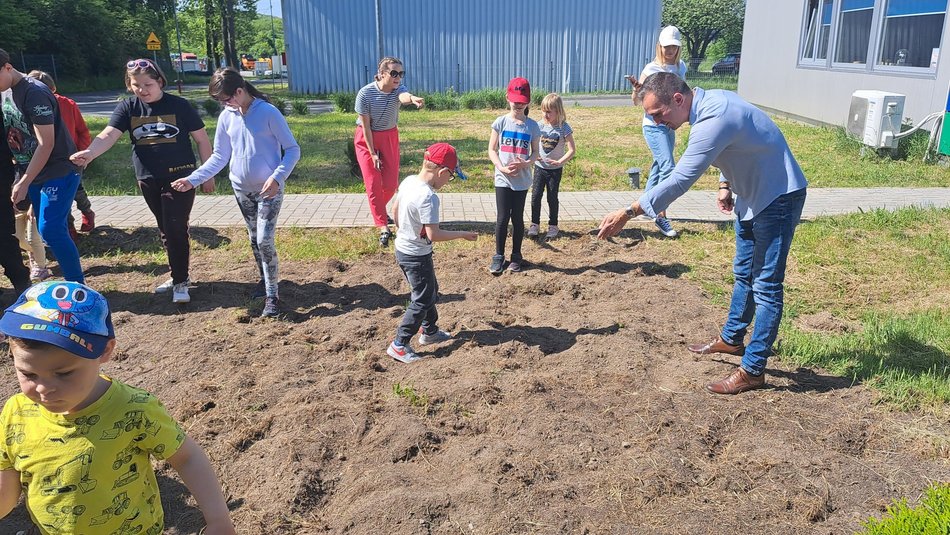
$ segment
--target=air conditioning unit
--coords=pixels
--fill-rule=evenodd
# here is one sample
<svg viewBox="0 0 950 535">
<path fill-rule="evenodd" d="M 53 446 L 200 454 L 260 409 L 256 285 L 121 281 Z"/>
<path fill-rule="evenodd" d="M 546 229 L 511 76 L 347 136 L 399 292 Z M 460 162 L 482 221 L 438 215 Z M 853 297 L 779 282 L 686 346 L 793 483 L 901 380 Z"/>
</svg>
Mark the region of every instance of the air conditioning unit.
<svg viewBox="0 0 950 535">
<path fill-rule="evenodd" d="M 875 148 L 897 148 L 897 140 L 894 136 L 900 132 L 905 101 L 905 95 L 873 90 L 858 90 L 852 94 L 851 105 L 847 122 L 847 131 L 868 146 Z"/>
</svg>

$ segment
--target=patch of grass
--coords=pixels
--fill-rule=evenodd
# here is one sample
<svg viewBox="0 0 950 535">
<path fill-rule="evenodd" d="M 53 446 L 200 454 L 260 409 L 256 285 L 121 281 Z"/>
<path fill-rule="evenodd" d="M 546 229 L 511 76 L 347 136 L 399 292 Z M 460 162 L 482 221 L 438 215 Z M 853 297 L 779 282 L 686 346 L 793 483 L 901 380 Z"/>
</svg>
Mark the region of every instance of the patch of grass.
<svg viewBox="0 0 950 535">
<path fill-rule="evenodd" d="M 425 411 L 428 409 L 430 402 L 427 395 L 418 393 L 413 386 L 409 385 L 404 386 L 399 383 L 394 383 L 392 388 L 394 395 L 407 401 L 410 406 L 419 408 Z"/>
<path fill-rule="evenodd" d="M 873 518 L 864 523 L 864 529 L 858 535 L 895 535 L 918 534 L 943 534 L 950 533 L 950 485 L 943 483 L 933 483 L 924 493 L 919 505 L 911 508 L 903 498 L 888 507 L 884 517 L 879 520 Z"/>
<path fill-rule="evenodd" d="M 330 229 L 318 232 L 302 228 L 281 229 L 277 236 L 277 249 L 281 257 L 294 260 L 304 260 L 337 259 L 347 261 L 357 260 L 363 256 L 379 252 L 378 236 L 375 229 Z"/>
<path fill-rule="evenodd" d="M 785 292 L 785 310 L 777 352 L 780 358 L 794 365 L 820 366 L 842 376 L 855 378 L 878 391 L 882 402 L 901 410 L 943 411 L 950 400 L 950 239 L 950 210 L 909 208 L 890 212 L 883 210 L 817 219 L 800 224 L 789 255 Z M 686 276 L 701 285 L 718 305 L 727 308 L 732 288 L 733 231 L 730 224 L 707 224 L 688 227 L 679 240 L 652 240 L 650 246 L 691 267 Z M 818 313 L 829 317 L 841 329 L 816 331 L 801 325 Z"/>
<path fill-rule="evenodd" d="M 860 332 L 838 335 L 803 331 L 787 323 L 783 327 L 777 352 L 784 362 L 806 366 L 819 366 L 839 376 L 850 377 L 875 389 L 880 393 L 880 401 L 902 410 L 922 410 L 940 412 L 950 400 L 950 309 L 931 309 L 904 315 L 885 312 L 870 313 L 862 319 Z"/>
<path fill-rule="evenodd" d="M 908 160 L 898 160 L 862 157 L 859 145 L 846 138 L 841 129 L 813 127 L 779 119 L 777 123 L 785 134 L 812 187 L 937 186 L 950 188 L 950 174 L 939 166 L 923 164 L 920 159 L 910 156 L 917 142 L 911 139 Z M 568 107 L 567 118 L 573 129 L 578 151 L 577 157 L 564 168 L 561 191 L 628 190 L 626 168 L 641 167 L 645 180 L 652 158 L 641 131 L 642 111 L 631 106 L 624 108 Z M 486 110 L 483 106 L 505 105 L 502 90 L 485 90 L 459 96 L 458 110 L 438 111 L 426 108 L 415 112 L 404 106 L 399 123 L 402 154 L 399 177 L 418 172 L 424 149 L 435 141 L 448 141 L 459 149 L 462 163 L 472 180 L 451 187 L 454 192 L 493 192 L 493 168 L 486 154 L 491 125 L 504 109 Z M 351 175 L 345 144 L 352 144 L 356 117 L 353 113 L 336 113 L 288 116 L 290 127 L 302 149 L 302 158 L 287 183 L 287 193 L 364 192 L 363 181 Z M 93 162 L 84 175 L 86 189 L 93 195 L 137 194 L 127 136 L 123 136 L 116 146 Z M 704 189 L 717 188 L 719 172 L 712 168 L 693 187 Z M 682 155 L 689 132 L 688 126 L 677 132 L 676 155 Z M 107 119 L 89 117 L 90 130 L 97 134 L 107 123 Z M 225 177 L 218 180 L 218 194 L 231 194 Z M 217 117 L 204 118 L 209 135 L 213 135 Z M 539 106 L 532 106 L 531 118 L 540 119 Z M 193 98 L 207 99 L 207 91 L 196 91 Z"/>
</svg>

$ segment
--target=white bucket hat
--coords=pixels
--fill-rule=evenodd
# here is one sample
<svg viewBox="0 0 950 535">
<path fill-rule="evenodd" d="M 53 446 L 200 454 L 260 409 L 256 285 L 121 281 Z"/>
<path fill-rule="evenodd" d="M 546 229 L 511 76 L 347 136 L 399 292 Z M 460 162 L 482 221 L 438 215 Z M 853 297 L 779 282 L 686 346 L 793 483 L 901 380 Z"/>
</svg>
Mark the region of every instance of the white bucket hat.
<svg viewBox="0 0 950 535">
<path fill-rule="evenodd" d="M 674 26 L 666 26 L 660 33 L 658 42 L 662 46 L 675 46 L 682 47 L 681 38 L 681 32 Z"/>
</svg>

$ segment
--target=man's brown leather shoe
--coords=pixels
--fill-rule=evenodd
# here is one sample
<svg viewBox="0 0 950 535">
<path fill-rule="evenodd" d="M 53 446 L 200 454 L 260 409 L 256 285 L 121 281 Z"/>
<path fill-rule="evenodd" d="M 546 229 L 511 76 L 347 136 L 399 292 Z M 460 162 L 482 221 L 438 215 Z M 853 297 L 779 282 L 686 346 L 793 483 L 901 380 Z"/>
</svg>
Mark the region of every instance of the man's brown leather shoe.
<svg viewBox="0 0 950 535">
<path fill-rule="evenodd" d="M 754 376 L 745 371 L 742 367 L 738 367 L 731 375 L 724 379 L 707 385 L 706 387 L 709 392 L 719 394 L 729 394 L 734 395 L 749 390 L 760 388 L 765 385 L 765 375 Z"/>
<path fill-rule="evenodd" d="M 715 353 L 724 353 L 743 357 L 745 349 L 744 345 L 733 346 L 726 343 L 718 336 L 715 340 L 707 344 L 693 344 L 688 346 L 687 349 L 691 352 L 704 355 Z"/>
</svg>

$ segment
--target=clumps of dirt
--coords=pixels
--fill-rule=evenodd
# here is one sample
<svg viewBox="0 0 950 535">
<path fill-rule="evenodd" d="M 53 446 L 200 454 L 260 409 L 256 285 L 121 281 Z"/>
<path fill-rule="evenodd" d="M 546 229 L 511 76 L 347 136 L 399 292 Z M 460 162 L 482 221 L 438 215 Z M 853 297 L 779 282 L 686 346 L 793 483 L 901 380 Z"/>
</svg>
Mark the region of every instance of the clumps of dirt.
<svg viewBox="0 0 950 535">
<path fill-rule="evenodd" d="M 385 355 L 408 298 L 406 283 L 389 250 L 357 260 L 282 261 L 280 291 L 285 313 L 279 320 L 260 319 L 260 301 L 249 298 L 259 276 L 242 249 L 208 246 L 194 251 L 191 270 L 199 281 L 187 306 L 150 293 L 157 278 L 154 266 L 113 266 L 110 254 L 85 262 L 92 287 L 106 288 L 117 330 L 118 352 L 103 372 L 153 392 L 209 454 L 226 491 L 239 532 L 246 535 L 509 533 L 702 533 L 710 531 L 774 534 L 851 532 L 893 498 L 917 495 L 932 479 L 950 480 L 947 458 L 950 424 L 890 413 L 885 425 L 866 388 L 810 370 L 789 369 L 775 358 L 768 364 L 768 388 L 728 398 L 709 395 L 702 385 L 730 374 L 739 358 L 692 355 L 684 345 L 713 338 L 726 314 L 684 275 L 688 268 L 665 256 L 654 231 L 634 231 L 613 242 L 595 241 L 583 226 L 544 243 L 525 242 L 527 271 L 495 277 L 486 272 L 493 244 L 483 238 L 475 249 L 438 244 L 435 265 L 440 284 L 439 324 L 455 338 L 434 346 L 413 346 L 427 358 L 406 366 Z M 199 533 L 202 518 L 173 474 L 162 470 L 160 480 L 168 534 Z M 202 243 L 245 242 L 244 230 L 202 230 Z M 825 332 L 851 332 L 845 322 L 820 314 L 807 320 Z M 24 529 L 29 522 L 22 508 L 0 523 L 0 533 Z M 18 386 L 8 365 L 0 394 L 11 395 Z M 134 249 L 142 232 L 115 242 Z"/>
</svg>

